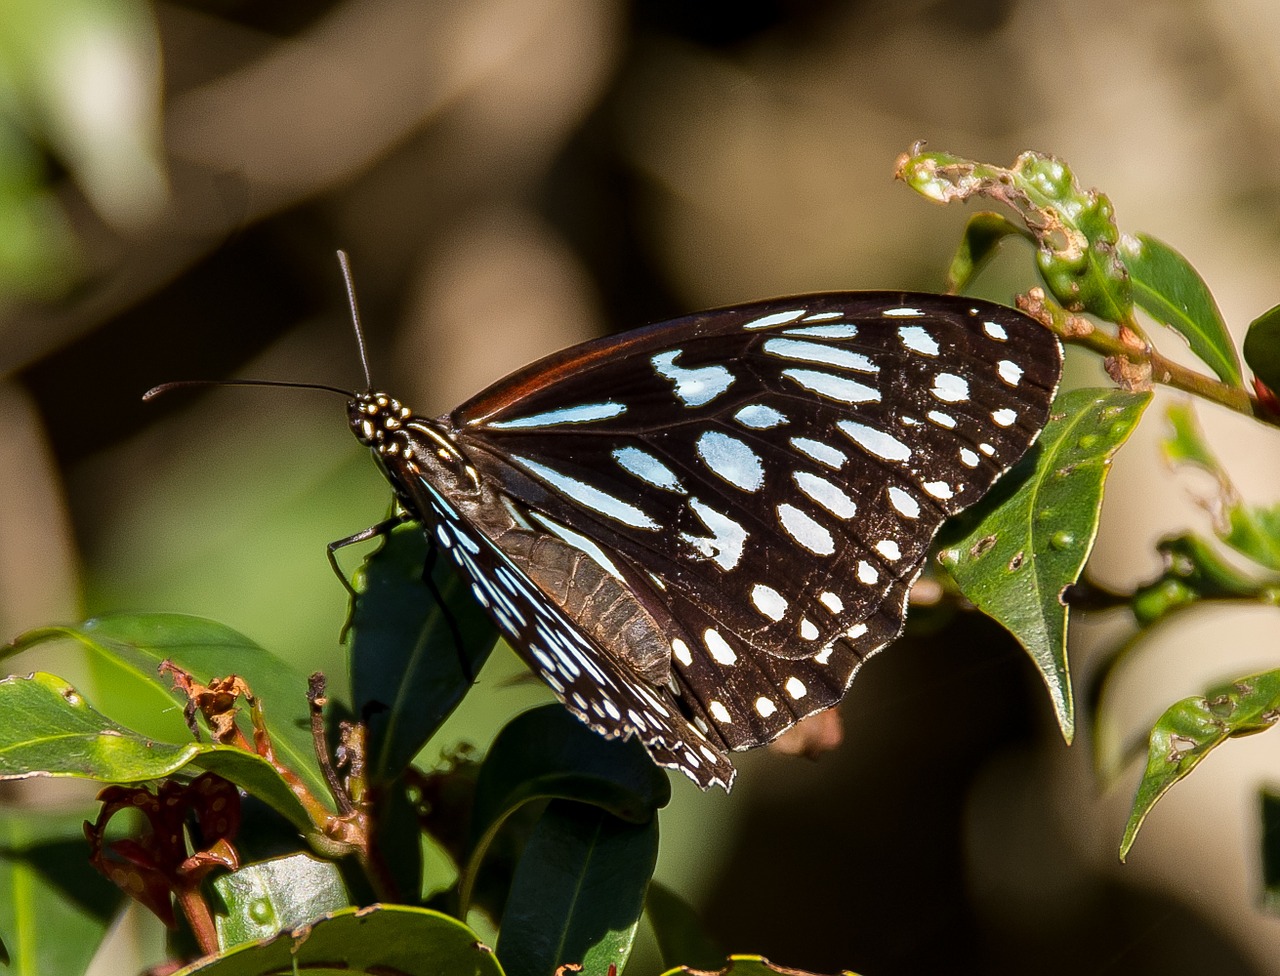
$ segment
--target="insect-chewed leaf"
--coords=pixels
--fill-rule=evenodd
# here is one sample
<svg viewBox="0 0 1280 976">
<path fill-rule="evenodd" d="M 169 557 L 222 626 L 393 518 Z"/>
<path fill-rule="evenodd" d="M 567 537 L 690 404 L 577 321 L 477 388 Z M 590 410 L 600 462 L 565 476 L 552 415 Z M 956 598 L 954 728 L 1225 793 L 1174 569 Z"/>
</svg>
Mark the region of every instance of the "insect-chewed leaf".
<svg viewBox="0 0 1280 976">
<path fill-rule="evenodd" d="M 565 350 L 515 373 L 448 414 L 428 421 L 381 392 L 362 393 L 348 404 L 350 428 L 373 451 L 405 508 L 461 572 L 505 637 L 575 716 L 605 737 L 638 738 L 655 763 L 679 769 L 704 788 L 733 780 L 728 752 L 770 742 L 803 718 L 839 703 L 861 663 L 900 633 L 908 591 L 943 520 L 977 501 L 1031 445 L 1044 423 L 1061 371 L 1061 347 L 1049 330 L 1020 312 L 974 299 L 901 293 L 839 293 L 789 298 L 702 313 Z"/>
<path fill-rule="evenodd" d="M 1061 395 L 1053 403 L 1050 420 L 1033 454 L 998 489 L 957 538 L 949 538 L 939 557 L 968 599 L 1007 628 L 1029 652 L 1048 687 L 1064 737 L 1070 742 L 1074 728 L 1073 699 L 1066 657 L 1066 627 L 1068 608 L 1063 599 L 1067 587 L 1078 579 L 1096 536 L 1104 484 L 1112 456 L 1131 434 L 1150 399 L 1150 394 L 1133 394 L 1115 390 L 1074 390 Z"/>
<path fill-rule="evenodd" d="M 1143 822 L 1157 801 L 1178 781 L 1190 773 L 1208 753 L 1230 738 L 1266 731 L 1280 719 L 1280 671 L 1268 671 L 1210 689 L 1202 696 L 1185 699 L 1166 709 L 1151 731 L 1147 765 L 1138 788 L 1120 848 L 1121 861 L 1125 859 Z"/>
</svg>

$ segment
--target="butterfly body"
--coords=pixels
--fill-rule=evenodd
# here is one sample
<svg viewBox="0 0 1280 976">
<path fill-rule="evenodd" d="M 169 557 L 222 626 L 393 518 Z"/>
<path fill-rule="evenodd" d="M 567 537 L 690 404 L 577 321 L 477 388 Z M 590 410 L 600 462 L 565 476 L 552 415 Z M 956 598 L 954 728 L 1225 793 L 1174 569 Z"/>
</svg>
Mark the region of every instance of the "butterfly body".
<svg viewBox="0 0 1280 976">
<path fill-rule="evenodd" d="M 840 293 L 790 298 L 695 315 L 574 347 L 524 368 L 441 418 L 420 418 L 385 393 L 365 393 L 349 404 L 351 429 L 374 453 L 404 508 L 455 562 L 507 639 L 574 714 L 605 736 L 639 737 L 657 763 L 680 769 L 704 787 L 733 780 L 728 752 L 768 742 L 804 717 L 840 702 L 862 661 L 899 634 L 909 591 L 941 521 L 977 500 L 1028 449 L 1044 422 L 1061 370 L 1061 350 L 1053 336 L 1021 313 L 977 300 L 896 293 Z"/>
</svg>

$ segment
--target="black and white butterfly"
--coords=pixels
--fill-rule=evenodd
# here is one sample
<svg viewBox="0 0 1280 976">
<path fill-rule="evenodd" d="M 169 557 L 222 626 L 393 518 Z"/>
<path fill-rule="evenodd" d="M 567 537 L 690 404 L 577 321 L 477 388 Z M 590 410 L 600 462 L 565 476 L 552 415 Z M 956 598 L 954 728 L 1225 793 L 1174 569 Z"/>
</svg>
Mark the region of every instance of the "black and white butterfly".
<svg viewBox="0 0 1280 976">
<path fill-rule="evenodd" d="M 573 714 L 605 737 L 638 737 L 656 763 L 681 770 L 703 788 L 733 782 L 730 753 L 767 743 L 805 717 L 839 703 L 862 662 L 901 633 L 908 595 L 941 522 L 975 502 L 1030 448 L 1045 423 L 1062 368 L 1057 338 L 1033 319 L 1006 307 L 961 297 L 867 291 L 794 297 L 706 312 L 572 347 L 519 370 L 441 418 L 422 418 L 384 392 L 358 394 L 347 406 L 351 428 L 377 459 L 404 510 L 457 565 L 505 637 Z"/>
</svg>

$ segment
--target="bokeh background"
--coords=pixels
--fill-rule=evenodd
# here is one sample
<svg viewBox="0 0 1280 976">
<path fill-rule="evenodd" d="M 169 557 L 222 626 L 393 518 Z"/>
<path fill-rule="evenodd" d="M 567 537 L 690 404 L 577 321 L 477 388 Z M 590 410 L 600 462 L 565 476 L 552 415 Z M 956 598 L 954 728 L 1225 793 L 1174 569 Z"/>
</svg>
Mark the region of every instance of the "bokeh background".
<svg viewBox="0 0 1280 976">
<path fill-rule="evenodd" d="M 271 0 L 10 0 L 0 8 L 0 637 L 42 624 L 123 609 L 193 612 L 225 622 L 305 667 L 341 675 L 345 597 L 324 560 L 324 545 L 382 517 L 387 488 L 345 429 L 342 403 L 319 394 L 220 389 L 140 403 L 142 390 L 167 379 L 240 376 L 362 385 L 334 250 L 347 248 L 354 264 L 375 380 L 424 413 L 438 413 L 528 360 L 574 341 L 705 307 L 815 289 L 937 288 L 966 213 L 931 206 L 892 180 L 894 158 L 914 141 L 1003 164 L 1031 147 L 1058 155 L 1113 198 L 1122 227 L 1168 240 L 1202 270 L 1236 331 L 1279 297 L 1280 9 L 1268 0 L 735 0 Z M 1262 736 L 1224 748 L 1157 807 L 1126 867 L 1114 855 L 1139 769 L 1105 785 L 1092 772 L 1092 714 L 1068 751 L 1031 664 L 993 624 L 964 615 L 943 631 L 916 633 L 864 669 L 844 707 L 845 745 L 814 763 L 761 752 L 745 756 L 733 797 L 700 794 L 681 779 L 666 817 L 659 877 L 696 903 L 723 947 L 814 970 L 890 974 L 1280 973 L 1280 922 L 1260 910 L 1258 786 L 1280 776 L 1280 745 Z M 1108 693 L 1103 728 L 1124 737 L 1209 681 L 1276 665 L 1276 610 L 1195 609 L 1139 649 Z M 1116 465 L 1092 573 L 1120 589 L 1156 574 L 1155 538 L 1208 523 L 1193 485 L 1170 477 L 1159 461 L 1160 400 Z M 1247 498 L 1272 501 L 1280 470 L 1275 435 L 1205 407 L 1200 414 Z M 503 718 L 545 692 L 510 680 L 520 666 L 500 653 L 443 738 L 485 744 Z M 1076 620 L 1072 651 L 1077 684 L 1129 625 L 1122 612 Z M 1005 301 L 1032 283 L 1029 253 L 1013 245 L 980 282 L 983 295 Z M 11 667 L 78 668 L 46 653 Z M 1075 360 L 1074 381 L 1098 382 L 1097 364 Z"/>
</svg>

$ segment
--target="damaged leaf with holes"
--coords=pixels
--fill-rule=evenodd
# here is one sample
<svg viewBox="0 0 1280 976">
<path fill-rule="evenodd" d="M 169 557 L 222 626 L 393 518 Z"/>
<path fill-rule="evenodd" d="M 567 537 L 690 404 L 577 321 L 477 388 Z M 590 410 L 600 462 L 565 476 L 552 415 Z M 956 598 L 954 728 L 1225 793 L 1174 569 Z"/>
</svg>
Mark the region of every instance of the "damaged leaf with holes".
<svg viewBox="0 0 1280 976">
<path fill-rule="evenodd" d="M 1280 670 L 1273 670 L 1238 679 L 1230 683 L 1211 688 L 1203 695 L 1185 699 L 1168 708 L 1153 727 L 1149 742 L 1147 765 L 1138 788 L 1120 848 L 1121 860 L 1125 859 L 1141 826 L 1157 801 L 1177 782 L 1186 776 L 1214 749 L 1229 739 L 1266 731 L 1280 719 Z"/>
<path fill-rule="evenodd" d="M 1036 152 L 1022 152 L 1011 167 L 999 167 L 944 152 L 912 152 L 899 157 L 896 176 L 929 200 L 945 204 L 983 197 L 1008 206 L 1019 216 L 1036 247 L 1037 268 L 1053 296 L 1070 311 L 1090 313 L 1110 322 L 1122 322 L 1131 315 L 1133 300 L 1129 277 L 1118 252 L 1119 234 L 1110 200 L 1097 190 L 1082 190 L 1069 167 L 1056 157 Z M 979 235 L 980 248 L 989 235 Z"/>
<path fill-rule="evenodd" d="M 1004 478 L 979 507 L 947 530 L 939 557 L 967 599 L 1008 629 L 1031 655 L 1047 686 L 1064 737 L 1070 742 L 1074 729 L 1074 708 L 1066 651 L 1067 606 L 1063 599 L 1068 587 L 1078 580 L 1096 536 L 1105 481 L 1114 455 L 1133 432 L 1151 396 L 1104 389 L 1081 389 L 1059 394 L 1051 407 L 1050 419 L 1033 451 Z"/>
</svg>

